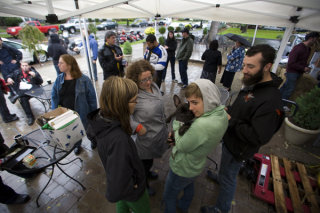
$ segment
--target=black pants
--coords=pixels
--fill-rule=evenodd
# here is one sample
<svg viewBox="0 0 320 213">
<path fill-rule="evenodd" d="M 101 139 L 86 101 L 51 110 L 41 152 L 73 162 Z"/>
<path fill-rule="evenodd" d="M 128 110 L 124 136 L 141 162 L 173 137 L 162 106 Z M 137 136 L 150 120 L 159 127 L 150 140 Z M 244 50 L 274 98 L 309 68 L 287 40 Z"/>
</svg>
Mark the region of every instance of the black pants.
<svg viewBox="0 0 320 213">
<path fill-rule="evenodd" d="M 4 184 L 0 175 L 0 203 L 5 203 L 15 200 L 18 194 L 10 187 Z"/>
<path fill-rule="evenodd" d="M 156 71 L 156 82 L 155 82 L 159 88 L 160 89 L 162 81 L 162 76 L 163 70 L 159 70 L 161 71 Z"/>
<path fill-rule="evenodd" d="M 149 172 L 153 164 L 153 159 L 143 159 L 142 162 L 144 167 L 146 179 L 147 188 L 149 188 L 148 177 Z"/>
<path fill-rule="evenodd" d="M 3 120 L 4 121 L 9 120 L 10 114 L 10 113 L 7 106 L 3 91 L 0 88 L 0 113 Z"/>
<path fill-rule="evenodd" d="M 30 97 L 26 95 L 22 95 L 20 98 L 20 102 L 23 109 L 28 119 L 29 118 L 34 118 L 34 115 L 33 115 L 29 101 Z"/>
</svg>

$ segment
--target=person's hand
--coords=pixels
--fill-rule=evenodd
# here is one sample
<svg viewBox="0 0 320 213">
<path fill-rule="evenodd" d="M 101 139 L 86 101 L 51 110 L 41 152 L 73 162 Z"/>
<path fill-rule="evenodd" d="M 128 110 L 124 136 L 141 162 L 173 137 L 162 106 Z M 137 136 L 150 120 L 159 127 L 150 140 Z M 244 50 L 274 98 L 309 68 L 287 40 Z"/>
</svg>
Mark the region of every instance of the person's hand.
<svg viewBox="0 0 320 213">
<path fill-rule="evenodd" d="M 92 63 L 95 64 L 96 64 L 96 60 L 92 60 Z"/>
<path fill-rule="evenodd" d="M 31 71 L 29 71 L 29 74 L 33 77 L 35 77 L 35 72 Z"/>
<path fill-rule="evenodd" d="M 12 65 L 13 64 L 16 64 L 18 62 L 15 60 L 11 60 Z"/>
<path fill-rule="evenodd" d="M 13 79 L 9 78 L 7 80 L 7 85 L 13 85 L 14 83 Z"/>
<path fill-rule="evenodd" d="M 175 146 L 174 133 L 172 130 L 171 132 L 169 132 L 167 140 L 167 142 L 171 147 L 174 146 Z"/>
<path fill-rule="evenodd" d="M 311 70 L 311 68 L 309 67 L 305 67 L 304 70 L 304 72 L 309 73 Z"/>
<path fill-rule="evenodd" d="M 123 57 L 124 56 L 118 56 L 115 54 L 114 53 L 115 58 L 117 61 L 121 61 Z"/>
<path fill-rule="evenodd" d="M 144 127 L 142 127 L 140 131 L 138 133 L 139 136 L 145 135 L 147 132 L 146 128 Z"/>
<path fill-rule="evenodd" d="M 168 49 L 168 46 L 167 45 L 163 46 L 166 48 L 164 49 Z"/>
<path fill-rule="evenodd" d="M 227 114 L 228 118 L 229 121 L 231 118 L 230 114 Z"/>
<path fill-rule="evenodd" d="M 4 64 L 0 59 L 0 65 Z"/>
</svg>

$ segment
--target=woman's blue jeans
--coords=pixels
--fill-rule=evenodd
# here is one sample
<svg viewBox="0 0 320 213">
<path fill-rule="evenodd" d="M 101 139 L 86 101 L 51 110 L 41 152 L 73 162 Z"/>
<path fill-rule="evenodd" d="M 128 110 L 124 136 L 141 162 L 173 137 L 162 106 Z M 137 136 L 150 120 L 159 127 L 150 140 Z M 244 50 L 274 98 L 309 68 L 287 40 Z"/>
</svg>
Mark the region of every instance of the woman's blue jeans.
<svg viewBox="0 0 320 213">
<path fill-rule="evenodd" d="M 184 191 L 183 195 L 178 201 L 178 207 L 183 211 L 187 211 L 190 205 L 194 195 L 194 183 L 195 177 L 191 178 L 187 178 L 183 177 L 177 175 L 170 169 L 166 180 L 164 194 L 165 209 L 165 213 L 174 213 L 176 212 L 176 208 L 177 200 L 179 194 L 182 190 Z"/>
</svg>

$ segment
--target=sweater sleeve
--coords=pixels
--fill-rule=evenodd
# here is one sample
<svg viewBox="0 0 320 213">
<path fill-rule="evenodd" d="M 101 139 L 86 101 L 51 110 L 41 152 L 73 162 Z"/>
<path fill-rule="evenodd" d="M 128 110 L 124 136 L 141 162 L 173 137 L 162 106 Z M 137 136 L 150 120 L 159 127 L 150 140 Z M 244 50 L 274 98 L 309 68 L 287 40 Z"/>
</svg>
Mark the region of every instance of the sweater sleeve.
<svg viewBox="0 0 320 213">
<path fill-rule="evenodd" d="M 305 61 L 303 60 L 299 60 L 299 55 L 301 55 L 306 54 L 302 48 L 300 47 L 302 46 L 295 46 L 295 48 L 290 52 L 288 62 L 288 66 L 293 67 L 294 67 L 295 70 L 299 70 L 302 74 L 304 71 L 304 69 L 307 65 Z"/>
</svg>

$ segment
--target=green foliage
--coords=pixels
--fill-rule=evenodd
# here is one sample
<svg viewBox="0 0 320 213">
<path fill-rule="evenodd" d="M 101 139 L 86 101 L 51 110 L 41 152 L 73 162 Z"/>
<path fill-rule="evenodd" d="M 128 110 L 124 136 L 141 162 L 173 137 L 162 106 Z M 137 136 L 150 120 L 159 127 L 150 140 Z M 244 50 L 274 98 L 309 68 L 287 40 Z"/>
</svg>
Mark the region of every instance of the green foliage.
<svg viewBox="0 0 320 213">
<path fill-rule="evenodd" d="M 160 38 L 159 36 L 159 41 L 160 45 L 164 46 L 165 44 L 165 39 L 162 35 Z"/>
<path fill-rule="evenodd" d="M 300 96 L 296 99 L 296 102 L 299 108 L 298 108 L 297 112 L 293 118 L 294 123 L 298 126 L 302 128 L 312 130 L 316 130 L 320 128 L 320 88 L 316 87 L 315 88 L 308 92 Z"/>
<path fill-rule="evenodd" d="M 17 26 L 22 22 L 24 21 L 20 18 L 16 17 L 0 17 L 0 25 L 3 26 Z"/>
<path fill-rule="evenodd" d="M 130 43 L 131 42 L 126 41 L 123 46 L 123 51 L 124 55 L 131 55 L 132 53 L 132 47 Z"/>
<path fill-rule="evenodd" d="M 40 53 L 44 53 L 44 51 L 38 46 L 41 44 L 42 44 L 45 38 L 44 34 L 37 28 L 33 26 L 27 25 L 25 25 L 19 33 L 19 37 L 22 41 L 23 44 L 26 45 L 29 51 L 33 51 L 35 54 L 38 59 L 39 52 Z"/>
<path fill-rule="evenodd" d="M 176 27 L 175 32 L 181 32 L 181 27 L 177 26 L 179 27 Z"/>
<path fill-rule="evenodd" d="M 174 27 L 170 26 L 168 27 L 168 31 L 174 31 Z"/>
<path fill-rule="evenodd" d="M 207 35 L 208 34 L 208 30 L 209 29 L 205 28 L 203 30 L 203 35 Z"/>
<path fill-rule="evenodd" d="M 96 37 L 97 29 L 95 25 L 91 23 L 88 25 L 88 30 L 89 30 L 91 34 L 92 32 L 95 36 L 96 39 Z"/>
<path fill-rule="evenodd" d="M 93 22 L 93 19 L 92 18 L 88 18 L 88 22 Z"/>
<path fill-rule="evenodd" d="M 185 28 L 189 29 L 190 31 L 192 27 L 192 25 L 191 24 L 187 24 L 186 26 L 185 24 Z"/>
<path fill-rule="evenodd" d="M 145 29 L 144 33 L 147 35 L 153 34 L 154 35 L 155 33 L 155 29 L 153 27 L 149 27 Z"/>
<path fill-rule="evenodd" d="M 273 39 L 278 39 L 276 38 L 280 35 L 283 36 L 284 32 L 284 31 L 265 30 L 264 30 L 262 29 L 257 31 L 256 38 Z M 241 33 L 240 29 L 238 28 L 227 28 L 219 33 L 219 35 L 223 35 L 228 33 L 232 33 L 246 37 L 251 37 L 251 39 L 254 35 L 254 33 L 255 29 L 248 29 L 246 33 Z"/>
<path fill-rule="evenodd" d="M 178 33 L 176 36 L 178 38 L 182 36 Z"/>
<path fill-rule="evenodd" d="M 166 28 L 162 26 L 163 27 L 160 27 L 158 31 L 159 31 L 159 33 L 163 35 L 166 31 Z"/>
<path fill-rule="evenodd" d="M 100 20 L 97 18 L 95 18 L 95 22 L 99 22 Z"/>
</svg>

